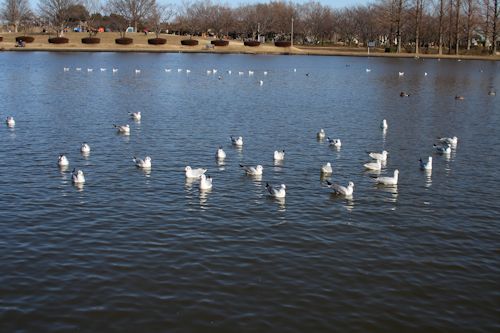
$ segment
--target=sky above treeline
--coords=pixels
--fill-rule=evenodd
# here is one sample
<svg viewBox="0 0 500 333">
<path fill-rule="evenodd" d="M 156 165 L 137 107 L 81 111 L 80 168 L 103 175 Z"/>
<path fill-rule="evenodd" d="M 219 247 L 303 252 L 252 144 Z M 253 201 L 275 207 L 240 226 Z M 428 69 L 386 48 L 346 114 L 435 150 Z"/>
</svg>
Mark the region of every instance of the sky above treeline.
<svg viewBox="0 0 500 333">
<path fill-rule="evenodd" d="M 341 8 L 354 6 L 366 4 L 370 1 L 366 0 L 314 0 L 322 4 L 329 6 L 333 8 Z M 212 3 L 218 3 L 227 4 L 232 7 L 237 7 L 242 4 L 268 3 L 271 1 L 269 0 L 250 0 L 242 1 L 238 0 L 234 1 L 222 1 L 212 0 Z M 159 0 L 159 2 L 164 3 L 170 3 L 176 5 L 182 5 L 184 0 Z M 298 0 L 292 0 L 293 3 L 297 3 L 302 4 L 310 1 Z"/>
</svg>

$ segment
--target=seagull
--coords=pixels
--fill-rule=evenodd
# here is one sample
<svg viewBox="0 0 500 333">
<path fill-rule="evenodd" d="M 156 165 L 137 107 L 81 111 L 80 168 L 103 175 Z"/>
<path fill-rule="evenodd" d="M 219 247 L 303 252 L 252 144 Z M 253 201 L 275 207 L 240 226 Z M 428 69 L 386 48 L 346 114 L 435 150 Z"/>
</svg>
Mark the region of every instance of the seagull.
<svg viewBox="0 0 500 333">
<path fill-rule="evenodd" d="M 496 91 L 494 90 L 490 90 L 488 93 L 489 96 L 496 96 Z"/>
<path fill-rule="evenodd" d="M 266 75 L 269 73 L 266 71 L 264 71 L 263 74 Z"/>
<path fill-rule="evenodd" d="M 454 137 L 438 137 L 438 141 L 442 143 L 447 144 L 453 146 L 457 145 L 458 141 L 458 139 L 455 135 Z"/>
<path fill-rule="evenodd" d="M 408 97 L 411 95 L 407 93 L 402 91 L 400 94 L 400 97 Z"/>
<path fill-rule="evenodd" d="M 85 183 L 85 179 L 84 174 L 82 170 L 79 170 L 75 171 L 75 169 L 73 169 L 72 174 L 72 182 L 75 184 L 81 184 Z"/>
<path fill-rule="evenodd" d="M 326 135 L 324 130 L 322 127 L 317 134 L 317 139 L 322 140 L 324 139 Z"/>
<path fill-rule="evenodd" d="M 117 68 L 113 68 L 112 71 L 114 73 L 118 72 L 118 69 Z"/>
<path fill-rule="evenodd" d="M 135 112 L 129 112 L 129 114 L 131 117 L 132 118 L 136 121 L 140 121 L 142 116 L 141 117 L 141 112 L 139 111 Z"/>
<path fill-rule="evenodd" d="M 404 72 L 399 72 L 399 76 L 404 76 Z"/>
<path fill-rule="evenodd" d="M 86 154 L 86 153 L 90 153 L 90 149 L 91 150 L 89 145 L 88 144 L 84 142 L 81 146 L 80 150 L 82 154 L 83 153 Z"/>
<path fill-rule="evenodd" d="M 276 188 L 266 183 L 266 188 L 269 193 L 272 197 L 279 198 L 285 198 L 286 194 L 286 186 L 285 184 L 281 184 L 279 188 Z"/>
<path fill-rule="evenodd" d="M 13 117 L 12 116 L 8 116 L 6 119 L 6 122 L 7 126 L 11 128 L 15 126 L 15 121 Z"/>
<path fill-rule="evenodd" d="M 69 161 L 65 155 L 64 154 L 60 154 L 58 158 L 58 166 L 63 167 L 67 167 L 69 165 Z"/>
<path fill-rule="evenodd" d="M 373 170 L 378 171 L 376 170 L 381 170 L 381 161 L 377 159 L 376 162 L 372 162 L 364 164 L 364 166 L 366 169 Z"/>
<path fill-rule="evenodd" d="M 207 170 L 202 168 L 193 169 L 189 166 L 186 166 L 185 169 L 185 174 L 186 178 L 198 178 L 204 174 Z"/>
<path fill-rule="evenodd" d="M 254 74 L 254 71 L 250 70 L 249 69 L 248 74 L 249 76 Z"/>
<path fill-rule="evenodd" d="M 76 71 L 81 71 L 81 68 L 78 67 L 77 69 L 76 67 Z"/>
<path fill-rule="evenodd" d="M 240 75 L 244 75 L 244 72 L 240 71 L 237 73 Z"/>
<path fill-rule="evenodd" d="M 102 72 L 104 72 L 108 69 L 104 68 L 100 68 L 101 73 Z"/>
<path fill-rule="evenodd" d="M 212 69 L 212 71 L 215 75 L 217 73 L 217 69 Z"/>
<path fill-rule="evenodd" d="M 350 196 L 353 194 L 354 184 L 351 180 L 346 187 L 336 184 L 330 183 L 332 182 L 327 181 L 328 187 L 329 187 L 333 190 L 334 194 L 339 195 L 346 196 Z"/>
<path fill-rule="evenodd" d="M 212 177 L 208 176 L 206 176 L 203 174 L 198 178 L 200 178 L 200 182 L 199 189 L 202 190 L 208 190 L 212 188 Z"/>
<path fill-rule="evenodd" d="M 182 72 L 182 69 L 180 68 L 177 69 L 178 72 Z"/>
<path fill-rule="evenodd" d="M 395 171 L 394 169 L 394 176 L 392 177 L 380 177 L 376 178 L 376 182 L 379 184 L 384 185 L 397 185 L 398 181 L 399 170 L 398 172 L 397 168 Z"/>
<path fill-rule="evenodd" d="M 443 146 L 434 144 L 433 146 L 435 149 L 437 153 L 442 154 L 449 154 L 451 153 L 451 149 L 450 145 L 446 144 L 442 145 Z"/>
<path fill-rule="evenodd" d="M 321 174 L 327 176 L 332 174 L 333 170 L 330 162 L 327 162 L 326 164 L 321 167 Z"/>
<path fill-rule="evenodd" d="M 264 81 L 262 80 L 261 81 L 260 79 L 259 84 L 261 87 L 264 83 Z"/>
<path fill-rule="evenodd" d="M 238 146 L 242 146 L 243 144 L 243 138 L 241 136 L 237 137 L 235 137 L 231 136 L 231 141 L 233 145 Z"/>
<path fill-rule="evenodd" d="M 141 70 L 139 69 L 135 69 L 135 74 L 140 74 L 141 72 Z"/>
<path fill-rule="evenodd" d="M 240 167 L 243 168 L 247 175 L 255 176 L 259 176 L 262 175 L 263 171 L 263 169 L 262 165 L 257 165 L 256 167 L 250 166 L 245 166 L 241 164 L 240 163 Z"/>
<path fill-rule="evenodd" d="M 212 73 L 212 71 L 210 70 L 208 70 L 206 71 L 207 75 L 211 75 Z"/>
<path fill-rule="evenodd" d="M 151 158 L 150 156 L 146 156 L 143 160 L 134 156 L 133 158 L 134 164 L 135 162 L 136 167 L 141 168 L 151 168 Z"/>
<path fill-rule="evenodd" d="M 380 127 L 385 130 L 386 128 L 387 130 L 388 126 L 386 119 L 383 119 Z"/>
<path fill-rule="evenodd" d="M 422 162 L 424 161 L 420 158 L 419 160 L 420 164 L 420 169 L 425 170 L 431 170 L 432 168 L 432 158 L 430 155 L 427 162 Z"/>
<path fill-rule="evenodd" d="M 87 68 L 87 72 L 93 72 L 93 69 L 91 68 Z"/>
<path fill-rule="evenodd" d="M 274 160 L 276 161 L 280 161 L 284 160 L 285 156 L 285 150 L 280 150 L 282 151 L 274 151 Z"/>
<path fill-rule="evenodd" d="M 328 137 L 327 138 L 328 142 L 329 141 L 330 146 L 333 146 L 337 148 L 340 148 L 342 144 L 341 145 L 341 140 L 339 139 L 332 139 Z"/>
<path fill-rule="evenodd" d="M 229 70 L 227 71 L 228 75 L 231 75 L 233 73 L 231 72 L 233 71 Z"/>
<path fill-rule="evenodd" d="M 428 76 L 428 73 L 426 72 L 424 72 L 424 76 Z"/>
<path fill-rule="evenodd" d="M 222 146 L 219 146 L 215 155 L 216 159 L 221 160 L 222 160 L 226 158 L 226 154 L 222 148 Z"/>
<path fill-rule="evenodd" d="M 127 125 L 112 125 L 116 128 L 117 128 L 118 133 L 128 135 L 130 134 L 130 128 L 129 124 L 125 124 Z"/>
<path fill-rule="evenodd" d="M 167 68 L 165 68 L 165 72 L 168 72 L 166 73 L 171 72 L 171 69 Z"/>
<path fill-rule="evenodd" d="M 190 69 L 186 69 L 186 73 L 188 74 L 192 71 Z"/>
<path fill-rule="evenodd" d="M 68 67 L 64 67 L 63 70 L 65 72 L 67 72 L 71 69 Z"/>
<path fill-rule="evenodd" d="M 464 96 L 458 95 L 456 95 L 455 98 L 455 100 L 464 100 L 465 99 Z"/>
<path fill-rule="evenodd" d="M 297 70 L 298 69 L 294 68 L 294 72 L 297 72 Z"/>
<path fill-rule="evenodd" d="M 388 152 L 384 150 L 380 153 L 372 152 L 368 152 L 369 156 L 374 159 L 377 160 L 382 161 L 386 161 L 387 159 Z"/>
<path fill-rule="evenodd" d="M 369 72 L 371 72 L 371 69 L 367 68 L 366 69 L 367 74 Z"/>
</svg>

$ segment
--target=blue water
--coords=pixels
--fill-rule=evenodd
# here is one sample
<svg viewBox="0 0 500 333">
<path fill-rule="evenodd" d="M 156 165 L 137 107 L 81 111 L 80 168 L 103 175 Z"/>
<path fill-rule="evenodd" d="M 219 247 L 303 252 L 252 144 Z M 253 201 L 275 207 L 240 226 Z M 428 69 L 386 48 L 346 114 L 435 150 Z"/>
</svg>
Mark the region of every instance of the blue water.
<svg viewBox="0 0 500 333">
<path fill-rule="evenodd" d="M 500 274 L 498 217 L 500 212 L 497 173 L 500 117 L 499 96 L 487 96 L 490 89 L 500 90 L 499 62 L 331 57 L 179 54 L 55 53 L 0 53 L 0 117 L 15 116 L 16 128 L 0 127 L 0 332 L 73 331 L 219 332 L 446 331 L 500 331 L 499 278 Z M 400 171 L 398 187 L 379 187 L 375 182 L 376 174 L 365 172 L 363 164 L 370 161 L 366 151 L 389 151 L 389 159 L 379 175 L 390 176 L 395 168 Z M 210 192 L 199 192 L 197 181 L 186 181 L 183 170 L 186 165 L 207 168 L 214 185 Z M 432 146 L 438 136 L 458 136 L 458 144 L 449 156 L 435 155 Z M 326 185 L 326 180 L 344 185 L 351 181 L 356 185 L 352 198 L 337 197 Z M 285 201 L 268 197 L 265 183 L 288 186 Z M 331 137 L 343 140 L 339 151 L 315 137 L 321 127 Z M 262 178 L 247 177 L 238 164 L 265 166 Z M 146 172 L 135 167 L 131 157 L 152 157 L 153 168 Z M 83 169 L 87 182 L 80 187 L 71 184 L 71 169 Z M 434 157 L 432 174 L 419 170 L 418 158 Z M 131 124 L 131 136 L 118 135 L 112 124 Z M 332 162 L 333 176 L 321 179 L 319 170 L 325 162 Z M 57 156 L 65 152 L 71 164 L 66 171 L 57 167 Z M 228 157 L 222 165 L 213 158 L 218 145 L 226 151 Z M 230 135 L 244 137 L 243 149 L 231 147 Z M 273 150 L 286 150 L 284 163 L 273 163 Z M 88 142 L 92 150 L 89 156 L 79 154 L 81 142 Z M 127 113 L 142 111 L 142 122 L 134 122 Z M 385 118 L 390 126 L 385 134 L 378 125 Z M 401 90 L 411 94 L 406 98 L 398 97 Z M 455 95 L 464 95 L 464 101 L 455 100 Z"/>
</svg>

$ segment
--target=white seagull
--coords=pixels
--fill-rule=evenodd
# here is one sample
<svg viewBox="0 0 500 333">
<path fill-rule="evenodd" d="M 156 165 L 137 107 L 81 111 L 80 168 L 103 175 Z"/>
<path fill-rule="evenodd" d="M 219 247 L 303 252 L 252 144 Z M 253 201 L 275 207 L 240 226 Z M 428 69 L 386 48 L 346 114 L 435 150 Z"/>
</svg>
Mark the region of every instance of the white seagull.
<svg viewBox="0 0 500 333">
<path fill-rule="evenodd" d="M 437 153 L 442 154 L 449 154 L 451 153 L 451 149 L 450 145 L 446 144 L 442 145 L 443 146 L 434 144 L 433 146 L 435 149 Z"/>
<path fill-rule="evenodd" d="M 447 144 L 452 146 L 456 146 L 458 142 L 458 138 L 455 136 L 453 137 L 438 137 L 438 141 L 442 143 Z"/>
<path fill-rule="evenodd" d="M 165 68 L 165 72 L 169 73 L 170 71 L 171 73 L 171 69 L 169 68 Z"/>
<path fill-rule="evenodd" d="M 387 130 L 388 126 L 386 119 L 383 119 L 381 124 L 381 128 L 385 130 L 386 128 Z"/>
<path fill-rule="evenodd" d="M 83 142 L 80 149 L 81 153 L 87 154 L 85 153 L 90 153 L 91 148 L 90 147 L 87 143 Z"/>
<path fill-rule="evenodd" d="M 386 161 L 387 159 L 388 152 L 384 150 L 380 153 L 372 152 L 368 152 L 369 156 L 374 159 L 377 160 L 382 161 Z"/>
<path fill-rule="evenodd" d="M 100 68 L 101 73 L 102 72 L 104 72 L 108 69 L 104 68 Z"/>
<path fill-rule="evenodd" d="M 353 194 L 354 184 L 352 181 L 349 182 L 347 186 L 348 187 L 341 186 L 343 185 L 334 184 L 328 181 L 327 180 L 328 187 L 329 187 L 333 190 L 334 194 L 339 195 L 346 196 L 350 196 Z"/>
<path fill-rule="evenodd" d="M 60 154 L 58 158 L 58 165 L 61 167 L 67 167 L 69 165 L 69 161 L 65 155 L 64 154 Z"/>
<path fill-rule="evenodd" d="M 237 137 L 235 137 L 231 136 L 231 141 L 233 145 L 238 146 L 242 146 L 243 144 L 243 138 L 241 136 Z"/>
<path fill-rule="evenodd" d="M 141 112 L 139 111 L 135 112 L 129 112 L 129 114 L 133 120 L 138 121 L 140 121 L 142 116 L 141 117 Z"/>
<path fill-rule="evenodd" d="M 371 72 L 371 69 L 367 68 L 366 69 L 367 74 L 369 72 Z"/>
<path fill-rule="evenodd" d="M 317 139 L 321 140 L 325 138 L 326 134 L 323 128 L 321 128 L 317 134 Z"/>
<path fill-rule="evenodd" d="M 240 163 L 240 167 L 243 168 L 247 175 L 255 176 L 259 176 L 262 175 L 263 171 L 263 166 L 261 165 L 257 165 L 256 167 L 250 166 L 245 166 L 241 164 Z"/>
<path fill-rule="evenodd" d="M 150 156 L 146 156 L 143 161 L 143 159 L 137 158 L 134 155 L 133 160 L 137 168 L 151 168 L 152 164 L 151 163 L 151 158 Z"/>
<path fill-rule="evenodd" d="M 87 68 L 87 72 L 93 72 L 93 69 L 91 68 Z"/>
<path fill-rule="evenodd" d="M 140 74 L 141 72 L 141 70 L 139 69 L 135 69 L 135 74 Z"/>
<path fill-rule="evenodd" d="M 285 184 L 281 184 L 279 188 L 276 188 L 266 183 L 266 188 L 269 193 L 272 197 L 279 198 L 285 198 L 286 194 L 286 186 Z"/>
<path fill-rule="evenodd" d="M 85 183 L 85 179 L 84 174 L 82 170 L 77 170 L 76 172 L 74 168 L 73 170 L 72 175 L 72 182 L 75 184 L 81 184 Z"/>
<path fill-rule="evenodd" d="M 381 170 L 381 161 L 377 159 L 375 162 L 372 162 L 364 164 L 364 168 L 368 169 L 369 170 L 374 170 L 376 171 Z"/>
<path fill-rule="evenodd" d="M 420 157 L 419 161 L 420 165 L 420 169 L 425 170 L 431 170 L 432 168 L 432 158 L 430 155 L 427 162 L 424 162 Z"/>
<path fill-rule="evenodd" d="M 276 161 L 280 161 L 284 160 L 285 156 L 285 150 L 280 150 L 282 151 L 274 151 L 274 160 Z"/>
<path fill-rule="evenodd" d="M 404 76 L 404 72 L 399 72 L 399 76 Z"/>
<path fill-rule="evenodd" d="M 128 135 L 130 134 L 130 128 L 129 124 L 125 124 L 127 125 L 112 125 L 117 129 L 118 133 Z"/>
<path fill-rule="evenodd" d="M 264 71 L 263 74 L 266 75 L 269 73 L 266 71 Z"/>
<path fill-rule="evenodd" d="M 186 166 L 184 170 L 185 170 L 185 174 L 186 178 L 198 178 L 203 175 L 204 175 L 207 170 L 202 168 L 193 169 L 189 166 Z"/>
<path fill-rule="evenodd" d="M 11 128 L 15 126 L 15 121 L 13 117 L 12 116 L 8 116 L 6 119 L 6 122 L 7 126 Z"/>
<path fill-rule="evenodd" d="M 342 144 L 340 139 L 332 139 L 328 137 L 327 139 L 331 147 L 332 146 L 333 146 L 337 148 L 340 148 Z"/>
<path fill-rule="evenodd" d="M 112 71 L 114 73 L 118 72 L 118 69 L 117 68 L 113 68 Z"/>
<path fill-rule="evenodd" d="M 64 67 L 63 71 L 64 69 L 64 72 L 67 72 L 71 69 L 68 67 Z"/>
<path fill-rule="evenodd" d="M 81 69 L 82 68 L 78 67 L 77 66 L 76 71 L 81 71 Z"/>
<path fill-rule="evenodd" d="M 212 177 L 202 174 L 199 178 L 200 178 L 200 182 L 199 187 L 200 190 L 208 190 L 212 188 Z"/>
<path fill-rule="evenodd" d="M 376 178 L 376 182 L 379 184 L 384 185 L 397 185 L 398 181 L 399 170 L 398 172 L 397 168 L 395 171 L 394 169 L 394 176 L 392 177 L 380 177 Z"/>
<path fill-rule="evenodd" d="M 261 87 L 264 83 L 264 81 L 262 80 L 261 81 L 260 79 L 259 84 Z"/>
<path fill-rule="evenodd" d="M 226 153 L 224 151 L 221 146 L 217 149 L 216 155 L 215 155 L 217 159 L 222 160 L 226 158 Z"/>
<path fill-rule="evenodd" d="M 331 175 L 333 171 L 332 167 L 330 162 L 327 162 L 326 164 L 321 167 L 321 174 L 324 175 Z"/>
</svg>

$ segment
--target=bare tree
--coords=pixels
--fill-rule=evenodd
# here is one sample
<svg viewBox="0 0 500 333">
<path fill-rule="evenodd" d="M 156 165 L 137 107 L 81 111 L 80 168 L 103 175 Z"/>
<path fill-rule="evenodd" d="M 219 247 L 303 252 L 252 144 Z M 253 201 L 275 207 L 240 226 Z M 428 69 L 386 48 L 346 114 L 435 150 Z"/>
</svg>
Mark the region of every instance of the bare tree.
<svg viewBox="0 0 500 333">
<path fill-rule="evenodd" d="M 75 0 L 40 0 L 39 4 L 39 8 L 41 16 L 49 20 L 49 25 L 57 32 L 58 36 L 62 36 L 65 28 L 70 18 L 70 13 L 69 9 L 75 4 Z"/>
<path fill-rule="evenodd" d="M 446 0 L 439 0 L 439 11 L 438 18 L 439 22 L 438 41 L 438 54 L 442 56 L 443 50 L 443 46 L 444 40 L 443 36 L 444 32 L 443 33 L 444 21 L 444 1 Z"/>
<path fill-rule="evenodd" d="M 175 10 L 173 5 L 169 4 L 165 5 L 161 5 L 157 3 L 155 3 L 152 8 L 148 21 L 151 26 L 155 32 L 156 38 L 159 38 L 161 31 L 162 25 L 170 20 L 175 14 Z"/>
<path fill-rule="evenodd" d="M 397 53 L 401 53 L 402 39 L 402 18 L 405 4 L 405 0 L 397 0 L 396 7 L 396 27 L 397 47 Z"/>
<path fill-rule="evenodd" d="M 305 32 L 306 36 L 314 41 L 321 41 L 321 44 L 323 44 L 325 39 L 330 33 L 333 29 L 333 23 L 334 19 L 332 14 L 332 10 L 328 7 L 324 6 L 320 3 L 311 1 L 312 2 L 307 3 L 301 7 L 301 14 L 304 25 Z"/>
<path fill-rule="evenodd" d="M 493 0 L 492 27 L 492 38 L 493 46 L 492 51 L 493 55 L 495 55 L 497 51 L 498 28 L 499 12 L 500 11 L 498 2 L 500 1 L 498 0 Z"/>
<path fill-rule="evenodd" d="M 151 10 L 155 4 L 155 0 L 109 0 L 108 5 L 110 11 L 123 17 L 130 23 L 134 26 L 136 33 L 140 22 L 144 20 L 151 14 Z"/>
<path fill-rule="evenodd" d="M 32 14 L 30 9 L 29 0 L 4 0 L 1 7 L 0 18 L 8 22 L 8 24 L 13 26 L 15 32 L 17 33 L 21 22 L 29 18 Z"/>
<path fill-rule="evenodd" d="M 416 0 L 415 7 L 415 54 L 419 55 L 420 37 L 420 31 L 422 18 L 423 8 L 423 0 Z"/>
<path fill-rule="evenodd" d="M 84 0 L 85 4 L 85 6 L 87 9 L 89 13 L 89 15 L 86 21 L 87 29 L 87 31 L 89 35 L 89 37 L 95 36 L 97 33 L 97 22 L 99 18 L 99 12 L 101 9 L 101 1 L 99 0 Z"/>
<path fill-rule="evenodd" d="M 466 16 L 466 30 L 467 46 L 467 50 L 470 50 L 472 42 L 472 31 L 475 29 L 477 21 L 476 17 L 477 13 L 477 4 L 475 0 L 465 0 L 463 4 L 464 9 Z"/>
</svg>

